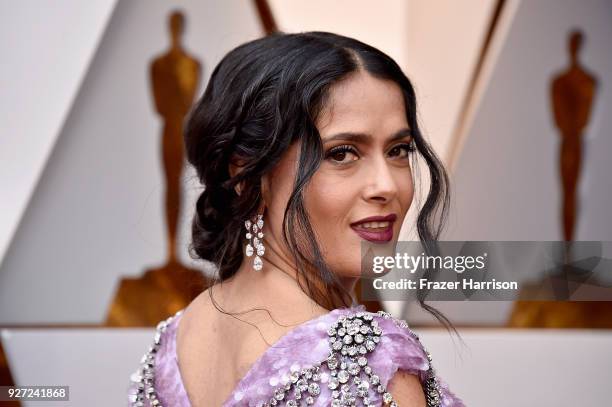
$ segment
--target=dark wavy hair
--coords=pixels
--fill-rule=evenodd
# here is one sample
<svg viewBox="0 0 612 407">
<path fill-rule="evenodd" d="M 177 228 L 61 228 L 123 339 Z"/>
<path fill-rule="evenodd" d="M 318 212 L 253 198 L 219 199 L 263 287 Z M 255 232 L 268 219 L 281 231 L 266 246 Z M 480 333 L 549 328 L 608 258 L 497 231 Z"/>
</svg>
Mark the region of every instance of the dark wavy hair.
<svg viewBox="0 0 612 407">
<path fill-rule="evenodd" d="M 244 221 L 253 217 L 261 203 L 261 177 L 272 170 L 293 142 L 301 140 L 298 171 L 284 215 L 283 237 L 296 263 L 301 289 L 326 310 L 351 305 L 352 297 L 343 287 L 323 259 L 303 201 L 303 191 L 323 159 L 323 147 L 315 123 L 327 100 L 330 86 L 361 69 L 378 78 L 393 81 L 400 87 L 404 98 L 408 124 L 412 130 L 416 148 L 428 166 L 431 184 L 427 197 L 418 215 L 417 230 L 420 240 L 426 242 L 438 240 L 449 206 L 448 177 L 440 161 L 419 130 L 415 94 L 411 83 L 394 60 L 379 50 L 355 39 L 327 32 L 277 33 L 242 44 L 228 53 L 215 68 L 203 95 L 190 112 L 185 128 L 184 137 L 187 159 L 193 165 L 204 188 L 197 201 L 192 227 L 191 257 L 212 261 L 218 268 L 217 282 L 226 280 L 236 273 L 243 259 L 243 235 Z M 443 315 L 420 299 L 420 304 L 447 327 L 450 323 Z M 240 166 L 240 171 L 232 177 L 229 170 L 230 163 Z M 239 183 L 242 187 L 239 195 L 234 188 Z"/>
</svg>

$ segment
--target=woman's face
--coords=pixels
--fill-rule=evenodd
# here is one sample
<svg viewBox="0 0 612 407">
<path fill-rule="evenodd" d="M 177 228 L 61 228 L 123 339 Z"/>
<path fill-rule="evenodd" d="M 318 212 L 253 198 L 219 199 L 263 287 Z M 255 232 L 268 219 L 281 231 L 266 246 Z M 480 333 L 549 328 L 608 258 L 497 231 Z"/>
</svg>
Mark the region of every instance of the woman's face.
<svg viewBox="0 0 612 407">
<path fill-rule="evenodd" d="M 359 277 L 361 270 L 361 242 L 365 240 L 378 244 L 396 241 L 405 216 L 412 202 L 414 190 L 410 165 L 411 137 L 401 90 L 395 82 L 378 79 L 363 71 L 359 71 L 331 87 L 328 102 L 316 124 L 322 139 L 325 158 L 304 191 L 304 203 L 326 262 L 334 272 L 344 277 Z M 282 222 L 285 205 L 292 190 L 300 146 L 296 144 L 291 147 L 269 179 L 269 195 L 267 215 L 274 240 L 281 238 Z"/>
</svg>

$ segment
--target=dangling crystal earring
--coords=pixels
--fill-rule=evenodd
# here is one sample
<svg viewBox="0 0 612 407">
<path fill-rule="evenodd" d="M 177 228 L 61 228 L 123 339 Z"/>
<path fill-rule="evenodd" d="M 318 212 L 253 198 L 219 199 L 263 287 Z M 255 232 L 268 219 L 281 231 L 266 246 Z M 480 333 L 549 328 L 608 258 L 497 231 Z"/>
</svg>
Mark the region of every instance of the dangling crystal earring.
<svg viewBox="0 0 612 407">
<path fill-rule="evenodd" d="M 245 227 L 247 231 L 246 238 L 249 241 L 246 247 L 246 256 L 251 257 L 256 251 L 256 255 L 253 262 L 253 270 L 260 271 L 264 265 L 261 258 L 265 252 L 265 248 L 261 239 L 264 237 L 263 230 L 264 223 L 262 214 L 258 214 L 255 222 L 248 220 L 245 221 Z"/>
</svg>

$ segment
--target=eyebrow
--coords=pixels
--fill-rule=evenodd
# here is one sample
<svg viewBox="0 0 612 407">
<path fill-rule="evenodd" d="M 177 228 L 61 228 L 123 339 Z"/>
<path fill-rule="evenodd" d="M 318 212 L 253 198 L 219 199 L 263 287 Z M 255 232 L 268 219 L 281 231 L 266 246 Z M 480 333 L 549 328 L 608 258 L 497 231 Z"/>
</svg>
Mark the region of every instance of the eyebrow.
<svg viewBox="0 0 612 407">
<path fill-rule="evenodd" d="M 351 132 L 342 132 L 326 138 L 322 140 L 324 143 L 337 140 L 341 140 L 365 143 L 372 140 L 373 137 L 369 134 L 365 133 Z M 398 131 L 389 137 L 388 141 L 391 142 L 411 136 L 415 136 L 412 130 L 408 128 L 406 128 Z"/>
</svg>

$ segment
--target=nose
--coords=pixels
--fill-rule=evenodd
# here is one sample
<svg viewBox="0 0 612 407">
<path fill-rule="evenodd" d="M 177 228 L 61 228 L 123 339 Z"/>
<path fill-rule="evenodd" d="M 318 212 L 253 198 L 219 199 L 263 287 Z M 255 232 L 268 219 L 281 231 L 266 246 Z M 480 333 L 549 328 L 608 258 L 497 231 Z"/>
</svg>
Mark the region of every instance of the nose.
<svg viewBox="0 0 612 407">
<path fill-rule="evenodd" d="M 366 181 L 366 185 L 363 193 L 364 199 L 369 202 L 378 203 L 386 203 L 391 201 L 397 194 L 397 184 L 393 174 L 393 170 L 384 158 L 375 159 L 366 170 L 368 175 L 363 177 Z"/>
</svg>

